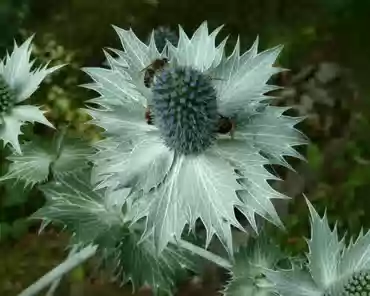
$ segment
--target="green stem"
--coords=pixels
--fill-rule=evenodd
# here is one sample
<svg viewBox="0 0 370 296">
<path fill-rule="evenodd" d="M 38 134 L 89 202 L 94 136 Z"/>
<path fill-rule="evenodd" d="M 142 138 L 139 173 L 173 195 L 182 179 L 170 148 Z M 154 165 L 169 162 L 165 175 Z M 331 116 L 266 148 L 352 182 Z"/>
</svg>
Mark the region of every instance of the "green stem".
<svg viewBox="0 0 370 296">
<path fill-rule="evenodd" d="M 69 124 L 62 126 L 59 132 L 56 137 L 56 143 L 57 159 L 59 158 L 62 151 L 62 147 L 64 143 L 64 139 L 66 135 L 69 125 Z"/>
<path fill-rule="evenodd" d="M 208 260 L 225 269 L 229 270 L 232 268 L 232 264 L 227 260 L 203 248 L 197 246 L 184 240 L 180 239 L 181 240 L 177 240 L 178 245 L 183 248 Z"/>
<path fill-rule="evenodd" d="M 54 169 L 54 165 L 55 163 L 59 158 L 62 152 L 63 147 L 69 124 L 65 124 L 67 125 L 62 125 L 59 131 L 55 134 L 54 133 L 53 144 L 56 154 L 56 155 L 54 159 L 51 163 L 49 167 L 49 173 L 46 183 L 50 182 L 54 180 L 54 173 L 53 175 Z"/>
<path fill-rule="evenodd" d="M 77 253 L 68 258 L 62 263 L 46 274 L 42 277 L 36 282 L 23 291 L 17 296 L 32 296 L 37 295 L 45 288 L 60 278 L 65 274 L 69 272 L 82 263 L 91 257 L 94 256 L 97 250 L 97 246 L 90 245 L 86 247 Z"/>
</svg>

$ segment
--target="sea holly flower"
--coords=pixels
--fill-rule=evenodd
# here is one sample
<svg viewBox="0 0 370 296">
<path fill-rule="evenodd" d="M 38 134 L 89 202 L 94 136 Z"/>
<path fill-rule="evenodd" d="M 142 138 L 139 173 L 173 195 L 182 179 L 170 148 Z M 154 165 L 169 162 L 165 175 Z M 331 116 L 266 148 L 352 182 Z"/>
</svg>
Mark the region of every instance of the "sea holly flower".
<svg viewBox="0 0 370 296">
<path fill-rule="evenodd" d="M 307 199 L 311 220 L 311 237 L 307 242 L 309 249 L 307 256 L 308 264 L 298 266 L 294 263 L 291 269 L 283 270 L 274 270 L 268 269 L 264 272 L 267 277 L 275 286 L 276 292 L 284 296 L 345 296 L 370 295 L 370 230 L 364 235 L 362 230 L 356 240 L 351 239 L 348 246 L 345 245 L 344 238 L 339 239 L 337 232 L 336 226 L 331 230 L 327 219 L 326 214 L 321 218 Z"/>
<path fill-rule="evenodd" d="M 215 39 L 221 26 L 209 34 L 206 21 L 196 31 L 190 39 L 180 26 L 178 46 L 167 43 L 167 47 L 160 53 L 157 48 L 153 32 L 148 45 L 139 40 L 132 30 L 116 29 L 125 51 L 115 50 L 117 59 L 106 53 L 110 69 L 92 68 L 85 69 L 95 82 L 85 86 L 98 92 L 100 97 L 90 101 L 99 106 L 88 110 L 95 124 L 105 129 L 106 138 L 95 146 L 99 151 L 91 158 L 95 165 L 93 177 L 99 188 L 106 187 L 113 191 L 129 186 L 133 192 L 141 192 L 140 197 L 127 198 L 136 214 L 133 221 L 146 217 L 146 235 L 153 237 L 159 251 L 176 238 L 180 238 L 186 224 L 193 228 L 199 218 L 207 230 L 206 246 L 215 233 L 231 255 L 232 249 L 231 226 L 243 229 L 233 213 L 236 207 L 248 220 L 256 231 L 255 213 L 277 225 L 282 226 L 271 200 L 287 197 L 270 187 L 268 180 L 279 179 L 264 168 L 271 163 L 289 167 L 283 156 L 302 157 L 295 151 L 294 146 L 306 143 L 306 138 L 293 127 L 302 119 L 283 115 L 287 108 L 269 106 L 267 93 L 278 87 L 266 84 L 271 76 L 283 70 L 272 66 L 282 48 L 281 46 L 257 53 L 258 39 L 247 52 L 240 54 L 239 39 L 232 54 L 227 57 L 224 51 L 226 39 L 216 46 Z M 143 84 L 149 68 L 152 77 L 150 86 Z"/>
<path fill-rule="evenodd" d="M 17 152 L 21 153 L 21 150 L 18 138 L 21 133 L 20 128 L 26 122 L 38 122 L 53 127 L 51 123 L 45 118 L 42 111 L 38 107 L 24 104 L 22 103 L 35 92 L 39 85 L 45 77 L 58 69 L 62 67 L 62 65 L 47 69 L 47 65 L 38 68 L 34 70 L 31 69 L 35 61 L 30 61 L 31 49 L 31 42 L 33 37 L 29 37 L 19 48 L 15 42 L 13 52 L 4 59 L 0 61 L 0 138 L 5 144 L 9 143 Z"/>
</svg>

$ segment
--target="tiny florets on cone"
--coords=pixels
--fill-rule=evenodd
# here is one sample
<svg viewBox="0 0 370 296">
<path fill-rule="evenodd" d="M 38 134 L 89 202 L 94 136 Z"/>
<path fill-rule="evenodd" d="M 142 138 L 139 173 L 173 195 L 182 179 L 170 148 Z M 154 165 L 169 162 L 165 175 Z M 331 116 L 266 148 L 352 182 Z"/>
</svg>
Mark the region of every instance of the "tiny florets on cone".
<svg viewBox="0 0 370 296">
<path fill-rule="evenodd" d="M 353 274 L 345 284 L 344 282 L 343 288 L 340 288 L 340 290 L 339 294 L 330 292 L 325 293 L 324 296 L 358 296 L 356 295 L 363 296 L 370 296 L 370 272 L 368 271 L 361 271 Z"/>
<path fill-rule="evenodd" d="M 158 127 L 167 146 L 172 149 L 182 154 L 196 154 L 201 153 L 207 149 L 215 140 L 215 133 L 218 116 L 217 107 L 216 92 L 211 82 L 211 78 L 194 69 L 183 67 L 164 69 L 156 78 L 153 87 L 153 107 L 155 123 Z"/>
<path fill-rule="evenodd" d="M 352 296 L 359 295 L 370 295 L 370 274 L 369 272 L 365 272 L 361 272 L 355 273 L 345 285 L 344 287 L 345 293 L 343 290 L 343 295 L 348 295 Z"/>
<path fill-rule="evenodd" d="M 0 116 L 10 111 L 14 105 L 16 101 L 16 96 L 15 94 L 1 75 L 0 76 Z"/>
</svg>

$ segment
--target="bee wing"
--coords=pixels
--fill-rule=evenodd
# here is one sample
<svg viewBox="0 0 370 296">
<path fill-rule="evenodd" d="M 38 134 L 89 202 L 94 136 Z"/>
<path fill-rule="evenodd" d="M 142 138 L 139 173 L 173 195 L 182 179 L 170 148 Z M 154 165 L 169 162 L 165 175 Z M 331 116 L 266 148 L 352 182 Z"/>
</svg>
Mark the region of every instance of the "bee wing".
<svg viewBox="0 0 370 296">
<path fill-rule="evenodd" d="M 146 70 L 150 67 L 151 67 L 151 64 L 147 66 L 140 71 L 141 72 L 145 71 Z"/>
</svg>

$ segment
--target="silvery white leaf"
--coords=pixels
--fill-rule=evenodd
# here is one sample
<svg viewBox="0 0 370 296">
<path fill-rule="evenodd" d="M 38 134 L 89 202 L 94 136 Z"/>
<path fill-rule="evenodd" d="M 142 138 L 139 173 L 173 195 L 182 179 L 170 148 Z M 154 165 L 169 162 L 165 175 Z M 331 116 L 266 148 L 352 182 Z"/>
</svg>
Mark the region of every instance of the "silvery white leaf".
<svg viewBox="0 0 370 296">
<path fill-rule="evenodd" d="M 309 273 L 300 270 L 292 267 L 292 270 L 281 270 L 277 271 L 271 270 L 265 270 L 264 273 L 269 280 L 274 283 L 276 289 L 280 294 L 278 295 L 291 296 L 322 296 L 323 294 L 321 290 L 315 285 L 315 283 Z"/>
<path fill-rule="evenodd" d="M 231 255 L 232 253 L 232 239 L 230 225 L 243 229 L 234 216 L 234 206 L 240 205 L 240 201 L 236 195 L 235 191 L 240 187 L 236 180 L 236 176 L 231 166 L 216 156 L 211 154 L 205 154 L 205 155 L 193 156 L 188 157 L 180 156 L 176 159 L 169 175 L 159 189 L 146 198 L 151 201 L 149 205 L 149 212 L 147 220 L 147 233 L 152 231 L 159 252 L 175 237 L 180 238 L 186 223 L 189 223 L 190 227 L 194 226 L 196 220 L 200 218 L 204 225 L 207 231 L 206 245 L 208 245 L 213 234 L 217 235 Z"/>
<path fill-rule="evenodd" d="M 114 30 L 115 29 L 119 37 L 124 49 L 126 62 L 128 62 L 132 71 L 139 72 L 152 63 L 156 59 L 161 57 L 161 55 L 158 51 L 154 43 L 154 38 L 149 45 L 149 46 L 142 42 L 135 34 L 131 29 L 127 30 L 114 26 Z"/>
<path fill-rule="evenodd" d="M 239 197 L 243 202 L 242 206 L 238 207 L 248 220 L 253 228 L 257 231 L 257 227 L 255 219 L 255 214 L 259 215 L 279 226 L 282 227 L 282 224 L 271 201 L 273 199 L 286 198 L 285 196 L 277 192 L 268 184 L 267 180 L 272 180 L 277 179 L 277 177 L 268 172 L 264 166 L 269 163 L 268 160 L 263 157 L 259 154 L 259 150 L 252 146 L 247 141 L 234 139 L 236 140 L 219 140 L 217 145 L 214 149 L 221 158 L 227 160 L 234 167 L 242 172 L 242 176 L 239 176 L 241 184 L 244 190 L 237 191 Z"/>
<path fill-rule="evenodd" d="M 124 70 L 115 70 L 99 68 L 84 68 L 83 70 L 97 83 L 85 85 L 86 88 L 89 88 L 94 90 L 101 94 L 101 96 L 112 101 L 112 102 L 117 101 L 117 103 L 135 103 L 143 105 L 146 105 L 146 100 L 136 88 L 133 82 L 128 74 L 126 74 Z"/>
<path fill-rule="evenodd" d="M 230 116 L 243 110 L 251 102 L 264 100 L 267 98 L 264 94 L 269 91 L 276 89 L 276 86 L 271 86 L 266 84 L 271 76 L 281 71 L 281 69 L 272 67 L 275 61 L 282 48 L 281 46 L 267 50 L 258 54 L 257 53 L 258 38 L 249 51 L 240 56 L 240 47 L 238 39 L 233 53 L 227 58 L 222 60 L 216 69 L 213 70 L 211 75 L 217 78 L 215 84 L 218 94 L 219 111 L 226 116 Z"/>
<path fill-rule="evenodd" d="M 174 154 L 162 142 L 158 135 L 154 134 L 144 134 L 129 147 L 125 143 L 118 145 L 115 150 L 103 150 L 97 154 L 95 162 L 96 166 L 94 169 L 94 173 L 100 181 L 99 187 L 105 186 L 109 186 L 113 189 L 115 183 L 119 187 L 134 187 L 140 190 L 148 191 L 154 187 L 158 186 L 162 182 L 169 171 L 173 161 Z M 93 161 L 95 157 L 92 157 Z"/>
<path fill-rule="evenodd" d="M 9 179 L 14 179 L 23 180 L 26 186 L 30 185 L 33 186 L 37 183 L 40 183 L 46 180 L 49 174 L 50 166 L 57 155 L 53 155 L 52 151 L 48 151 L 37 145 L 37 141 L 34 142 L 29 142 L 23 145 L 22 146 L 22 154 L 17 153 L 17 152 L 7 158 L 12 162 L 10 165 L 7 174 L 6 174 L 0 178 L 0 182 L 1 181 Z"/>
<path fill-rule="evenodd" d="M 96 125 L 104 129 L 108 135 L 113 135 L 123 137 L 128 140 L 137 139 L 142 135 L 148 132 L 157 131 L 156 126 L 148 125 L 145 119 L 145 109 L 142 105 L 136 104 L 128 104 L 124 106 L 115 106 L 115 108 L 111 110 L 97 109 L 87 109 L 86 111 L 93 119 L 89 122 Z"/>
<path fill-rule="evenodd" d="M 57 157 L 52 166 L 52 171 L 55 176 L 64 176 L 70 174 L 76 174 L 77 172 L 85 170 L 89 167 L 88 162 L 88 158 L 94 153 L 94 149 L 89 145 L 89 143 L 83 140 L 74 138 L 74 139 L 65 138 L 58 152 Z"/>
<path fill-rule="evenodd" d="M 266 281 L 262 276 L 265 269 L 274 268 L 279 259 L 282 259 L 282 255 L 278 248 L 270 243 L 267 238 L 266 233 L 262 233 L 256 238 L 250 238 L 246 247 L 241 247 L 238 252 L 235 253 L 235 261 L 231 270 L 231 279 L 223 291 L 225 296 L 242 296 L 246 295 L 255 296 L 270 296 L 274 295 L 272 288 L 272 284 Z"/>
<path fill-rule="evenodd" d="M 46 205 L 37 211 L 31 218 L 53 221 L 56 222 L 61 222 L 65 225 L 84 243 L 92 242 L 99 236 L 110 230 L 115 225 L 120 226 L 123 219 L 122 209 L 113 207 L 105 203 L 105 196 L 103 191 L 94 190 L 89 180 L 90 179 L 88 171 L 77 175 L 70 175 L 61 177 L 57 176 L 54 181 L 46 184 L 40 187 L 47 200 Z"/>
<path fill-rule="evenodd" d="M 33 186 L 37 183 L 41 183 L 47 180 L 51 172 L 55 176 L 62 176 L 70 174 L 74 174 L 79 171 L 86 169 L 88 166 L 87 161 L 87 157 L 93 153 L 93 149 L 86 142 L 79 139 L 68 139 L 64 137 L 62 141 L 58 141 L 60 137 L 56 136 L 54 140 L 40 138 L 34 137 L 31 142 L 27 142 L 21 145 L 22 155 L 15 150 L 12 155 L 7 158 L 11 163 L 7 173 L 0 178 L 0 181 L 10 179 L 15 179 L 24 181 L 25 185 L 29 185 Z"/>
<path fill-rule="evenodd" d="M 5 146 L 8 142 L 20 155 L 21 153 L 21 149 L 20 144 L 18 138 L 22 133 L 20 129 L 21 127 L 26 121 L 31 122 L 38 122 L 44 124 L 48 126 L 53 127 L 51 123 L 45 118 L 42 111 L 37 107 L 29 105 L 20 105 L 14 107 L 10 114 L 3 115 L 3 122 L 0 126 L 0 139 L 3 140 Z"/>
<path fill-rule="evenodd" d="M 299 118 L 291 117 L 282 114 L 287 108 L 266 106 L 262 112 L 259 112 L 249 116 L 241 117 L 236 119 L 237 123 L 236 122 L 235 138 L 243 140 L 256 146 L 265 156 L 269 158 L 270 163 L 282 165 L 291 168 L 284 158 L 284 156 L 290 156 L 302 159 L 304 159 L 293 147 L 297 145 L 307 144 L 307 139 L 303 134 L 293 127 L 303 119 Z"/>
</svg>

